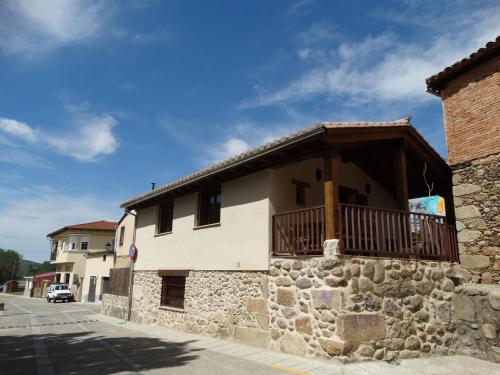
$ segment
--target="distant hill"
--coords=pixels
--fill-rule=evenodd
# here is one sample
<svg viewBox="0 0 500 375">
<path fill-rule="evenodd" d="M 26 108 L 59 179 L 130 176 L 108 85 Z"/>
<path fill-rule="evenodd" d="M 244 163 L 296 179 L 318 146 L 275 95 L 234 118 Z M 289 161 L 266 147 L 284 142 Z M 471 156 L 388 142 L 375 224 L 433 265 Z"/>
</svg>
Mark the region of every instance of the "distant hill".
<svg viewBox="0 0 500 375">
<path fill-rule="evenodd" d="M 20 261 L 18 274 L 20 275 L 27 276 L 33 273 L 30 271 L 37 268 L 42 264 L 33 261 L 25 260 L 24 259 Z"/>
</svg>

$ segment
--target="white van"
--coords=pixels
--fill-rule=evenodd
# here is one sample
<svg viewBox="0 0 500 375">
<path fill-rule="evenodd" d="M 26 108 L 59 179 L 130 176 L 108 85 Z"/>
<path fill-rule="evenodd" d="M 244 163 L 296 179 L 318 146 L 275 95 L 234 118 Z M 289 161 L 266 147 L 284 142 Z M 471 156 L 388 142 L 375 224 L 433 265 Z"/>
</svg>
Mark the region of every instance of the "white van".
<svg viewBox="0 0 500 375">
<path fill-rule="evenodd" d="M 49 304 L 52 300 L 54 303 L 58 300 L 60 300 L 64 302 L 69 301 L 74 301 L 74 296 L 73 296 L 69 287 L 68 284 L 64 284 L 56 283 L 58 284 L 53 284 L 49 286 L 47 294 L 47 302 L 49 302 Z"/>
</svg>

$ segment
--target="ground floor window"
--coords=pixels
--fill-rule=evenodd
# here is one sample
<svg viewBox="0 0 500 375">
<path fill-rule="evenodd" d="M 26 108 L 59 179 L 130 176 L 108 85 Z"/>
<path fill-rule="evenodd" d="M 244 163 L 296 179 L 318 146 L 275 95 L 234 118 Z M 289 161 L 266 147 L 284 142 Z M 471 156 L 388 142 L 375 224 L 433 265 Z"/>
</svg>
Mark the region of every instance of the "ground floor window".
<svg viewBox="0 0 500 375">
<path fill-rule="evenodd" d="M 185 286 L 186 276 L 162 276 L 162 282 L 161 299 L 160 306 L 179 308 L 184 308 L 184 304 Z"/>
</svg>

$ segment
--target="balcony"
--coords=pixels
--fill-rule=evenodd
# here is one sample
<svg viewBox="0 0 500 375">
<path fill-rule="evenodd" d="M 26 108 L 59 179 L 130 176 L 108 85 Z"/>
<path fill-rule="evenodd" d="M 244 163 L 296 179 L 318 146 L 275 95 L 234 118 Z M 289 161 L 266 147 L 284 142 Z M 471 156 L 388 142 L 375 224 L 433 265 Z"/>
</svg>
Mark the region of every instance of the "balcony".
<svg viewBox="0 0 500 375">
<path fill-rule="evenodd" d="M 349 204 L 340 204 L 337 212 L 339 219 L 335 237 L 340 239 L 340 252 L 347 255 L 438 260 L 453 261 L 458 261 L 458 250 L 455 227 L 448 224 L 445 217 L 406 211 L 371 207 Z M 323 205 L 314 207 L 281 213 L 273 216 L 273 256 L 323 255 L 323 243 L 326 237 L 325 230 L 325 209 Z"/>
</svg>

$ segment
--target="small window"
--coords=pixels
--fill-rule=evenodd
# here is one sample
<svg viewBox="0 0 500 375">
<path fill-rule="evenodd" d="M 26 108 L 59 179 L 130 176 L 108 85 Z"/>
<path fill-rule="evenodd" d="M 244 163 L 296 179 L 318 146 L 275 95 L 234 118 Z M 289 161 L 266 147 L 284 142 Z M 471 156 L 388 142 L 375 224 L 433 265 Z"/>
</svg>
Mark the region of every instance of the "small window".
<svg viewBox="0 0 500 375">
<path fill-rule="evenodd" d="M 306 188 L 310 188 L 310 184 L 308 182 L 293 180 L 292 178 L 292 184 L 295 185 L 296 189 L 296 204 L 299 205 L 305 205 L 306 203 Z"/>
<path fill-rule="evenodd" d="M 89 237 L 87 236 L 82 236 L 81 238 L 80 245 L 80 249 L 85 251 L 88 250 L 89 244 Z"/>
<path fill-rule="evenodd" d="M 161 306 L 171 307 L 183 309 L 184 307 L 185 286 L 186 276 L 163 276 L 162 279 L 161 302 L 160 303 Z"/>
<path fill-rule="evenodd" d="M 157 229 L 158 234 L 170 232 L 172 231 L 173 217 L 173 201 L 160 205 L 159 210 L 159 217 Z"/>
<path fill-rule="evenodd" d="M 123 239 L 125 236 L 125 227 L 121 227 L 120 230 L 120 246 L 123 246 Z"/>
<path fill-rule="evenodd" d="M 76 244 L 77 243 L 73 242 L 71 244 L 71 250 L 75 250 L 76 246 Z"/>
<path fill-rule="evenodd" d="M 202 192 L 200 192 L 199 197 L 198 222 L 198 226 L 212 224 L 220 222 L 221 196 L 220 186 L 216 188 Z"/>
</svg>

